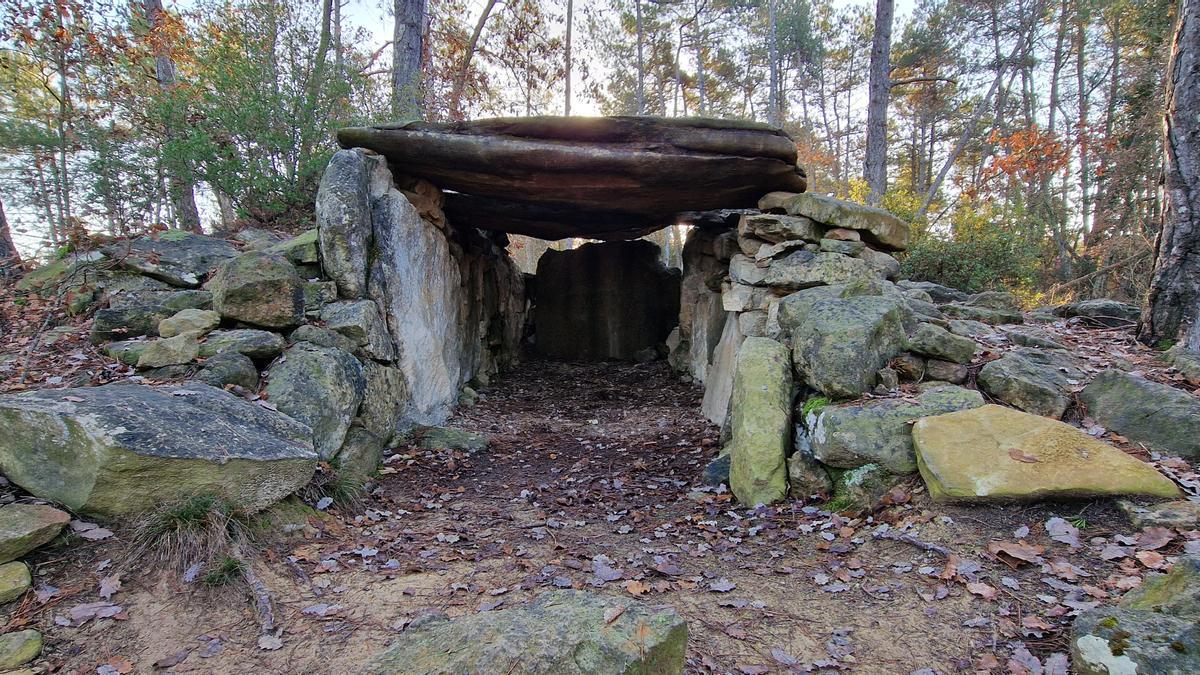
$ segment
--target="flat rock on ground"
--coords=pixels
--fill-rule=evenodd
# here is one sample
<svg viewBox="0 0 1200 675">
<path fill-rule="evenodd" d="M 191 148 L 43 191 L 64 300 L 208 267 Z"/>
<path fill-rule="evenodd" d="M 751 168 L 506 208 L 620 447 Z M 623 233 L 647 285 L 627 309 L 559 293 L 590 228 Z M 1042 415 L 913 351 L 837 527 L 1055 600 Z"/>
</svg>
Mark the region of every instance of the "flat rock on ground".
<svg viewBox="0 0 1200 675">
<path fill-rule="evenodd" d="M 110 516 L 133 513 L 203 493 L 222 497 L 248 512 L 259 511 L 305 485 L 314 472 L 316 460 L 309 428 L 286 416 L 204 384 L 192 383 L 183 386 L 155 388 L 129 384 L 37 391 L 0 397 L 0 426 L 6 430 L 6 442 L 0 446 L 0 469 L 10 480 L 41 498 L 53 500 L 76 510 Z"/>
<path fill-rule="evenodd" d="M 648 606 L 633 599 L 619 599 L 576 591 L 555 591 L 543 594 L 526 606 L 450 620 L 426 619 L 421 625 L 409 628 L 393 645 L 370 662 L 362 673 L 385 675 L 440 673 L 520 673 L 554 675 L 621 673 L 668 675 L 682 672 L 687 640 L 687 623 L 669 608 Z"/>
<path fill-rule="evenodd" d="M 0 507 L 0 563 L 14 560 L 54 539 L 69 521 L 70 517 L 67 513 L 49 506 L 17 503 Z"/>
<path fill-rule="evenodd" d="M 923 418 L 914 424 L 913 437 L 920 472 L 933 498 L 947 500 L 979 500 L 996 499 L 1027 500 L 1133 494 L 1176 498 L 1180 493 L 1174 483 L 1150 466 L 1064 423 L 996 405 L 986 405 L 976 409 Z"/>
</svg>

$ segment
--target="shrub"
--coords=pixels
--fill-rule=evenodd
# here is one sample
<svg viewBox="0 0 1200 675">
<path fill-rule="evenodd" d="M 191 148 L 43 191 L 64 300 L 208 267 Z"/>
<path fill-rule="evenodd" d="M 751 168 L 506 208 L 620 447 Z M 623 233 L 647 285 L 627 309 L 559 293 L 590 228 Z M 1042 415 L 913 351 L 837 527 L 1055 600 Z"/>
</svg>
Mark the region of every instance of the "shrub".
<svg viewBox="0 0 1200 675">
<path fill-rule="evenodd" d="M 948 239 L 928 235 L 916 240 L 902 260 L 902 273 L 907 278 L 918 281 L 931 281 L 972 293 L 988 290 L 1013 289 L 1030 286 L 1036 268 L 1037 252 L 1036 246 L 1022 240 L 1020 236 L 995 228 L 983 228 Z"/>
</svg>

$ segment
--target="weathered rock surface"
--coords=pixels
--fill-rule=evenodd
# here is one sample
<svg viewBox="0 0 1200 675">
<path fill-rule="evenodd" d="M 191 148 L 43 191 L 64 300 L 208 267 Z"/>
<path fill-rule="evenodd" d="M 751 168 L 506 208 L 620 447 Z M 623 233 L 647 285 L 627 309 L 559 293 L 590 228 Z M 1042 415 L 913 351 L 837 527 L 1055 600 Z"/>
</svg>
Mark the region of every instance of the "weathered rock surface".
<svg viewBox="0 0 1200 675">
<path fill-rule="evenodd" d="M 893 297 L 861 296 L 844 299 L 823 300 L 813 304 L 807 315 L 807 319 L 793 330 L 793 359 L 797 373 L 806 384 L 832 398 L 854 398 L 875 387 L 877 371 L 902 350 L 905 339 L 903 314 L 906 310 L 901 299 Z"/>
<path fill-rule="evenodd" d="M 13 561 L 0 565 L 0 604 L 8 603 L 22 596 L 33 585 L 29 569 L 25 562 Z"/>
<path fill-rule="evenodd" d="M 760 280 L 751 284 L 768 286 L 787 291 L 793 291 L 821 285 L 850 284 L 879 277 L 878 272 L 862 260 L 837 253 L 802 250 L 794 252 L 779 260 L 774 261 L 763 273 Z"/>
<path fill-rule="evenodd" d="M 1107 299 L 1093 299 L 1064 305 L 1054 309 L 1054 313 L 1059 316 L 1068 318 L 1081 317 L 1088 323 L 1093 325 L 1113 327 L 1131 326 L 1139 320 L 1141 311 L 1138 306 Z"/>
<path fill-rule="evenodd" d="M 138 368 L 144 369 L 186 364 L 194 360 L 199 355 L 199 344 L 198 339 L 201 334 L 197 331 L 191 331 L 168 338 L 162 338 L 148 342 L 140 352 L 137 363 Z"/>
<path fill-rule="evenodd" d="M 1188 530 L 1200 529 L 1200 502 L 1185 499 L 1142 505 L 1125 500 L 1119 501 L 1118 506 L 1129 518 L 1134 527 L 1138 529 L 1153 526 L 1158 526 Z"/>
<path fill-rule="evenodd" d="M 1024 322 L 1024 318 L 1020 311 L 1005 309 L 996 309 L 984 306 L 974 306 L 956 302 L 941 306 L 942 312 L 948 316 L 959 319 L 976 321 L 991 325 L 1020 324 Z"/>
<path fill-rule="evenodd" d="M 366 359 L 362 364 L 365 386 L 363 399 L 358 412 L 359 420 L 365 428 L 386 442 L 391 440 L 398 428 L 407 394 L 407 387 L 402 374 L 397 368 L 380 364 Z"/>
<path fill-rule="evenodd" d="M 251 391 L 256 391 L 259 383 L 259 373 L 254 363 L 249 357 L 234 351 L 224 351 L 206 359 L 202 368 L 196 375 L 195 379 L 215 387 L 221 388 L 227 385 L 235 385 L 243 387 Z"/>
<path fill-rule="evenodd" d="M 944 328 L 928 323 L 921 323 L 906 342 L 908 350 L 925 356 L 961 364 L 967 364 L 971 362 L 978 347 L 974 340 L 954 334 Z"/>
<path fill-rule="evenodd" d="M 925 369 L 924 374 L 927 379 L 933 381 L 941 381 L 956 384 L 960 384 L 966 381 L 969 375 L 969 371 L 967 366 L 962 364 L 936 359 L 930 359 L 925 362 Z"/>
<path fill-rule="evenodd" d="M 1033 327 L 1010 328 L 1002 327 L 1000 331 L 1010 342 L 1016 345 L 1034 348 L 1049 349 L 1067 349 L 1064 345 L 1055 340 L 1051 335 L 1044 330 Z"/>
<path fill-rule="evenodd" d="M 724 326 L 726 317 L 719 288 L 715 282 L 725 273 L 725 265 L 715 253 L 721 233 L 705 228 L 692 228 L 682 251 L 683 275 L 681 282 L 678 334 L 679 340 L 671 350 L 669 359 L 673 368 L 689 375 L 699 383 L 705 382 Z M 725 242 L 729 239 L 726 231 Z"/>
<path fill-rule="evenodd" d="M 253 252 L 240 255 L 222 266 L 207 285 L 213 296 L 214 309 L 223 317 L 250 324 L 270 328 L 286 328 L 302 322 L 304 310 L 303 283 L 292 264 L 281 256 L 260 252 Z"/>
<path fill-rule="evenodd" d="M 336 348 L 349 352 L 354 352 L 356 345 L 354 341 L 342 334 L 326 328 L 309 324 L 305 324 L 296 328 L 288 337 L 291 342 L 309 342 L 320 346 Z"/>
<path fill-rule="evenodd" d="M 1084 612 L 1073 624 L 1071 637 L 1071 649 L 1076 672 L 1086 675 L 1110 675 L 1114 673 L 1162 673 L 1172 675 L 1195 673 L 1200 667 L 1200 556 L 1188 555 L 1180 558 L 1168 574 L 1149 576 L 1141 586 L 1127 593 L 1116 607 L 1100 607 Z"/>
<path fill-rule="evenodd" d="M 376 161 L 355 150 L 341 150 L 333 155 L 322 177 L 317 194 L 315 207 L 323 270 L 336 284 L 339 291 L 345 298 L 360 298 L 366 295 L 372 228 L 364 225 L 371 222 L 371 208 L 368 187 L 370 174 Z"/>
<path fill-rule="evenodd" d="M 288 240 L 276 244 L 266 249 L 270 253 L 281 255 L 293 263 L 299 265 L 312 265 L 320 262 L 319 249 L 319 238 L 317 229 L 312 229 Z"/>
<path fill-rule="evenodd" d="M 891 280 L 897 279 L 901 273 L 901 263 L 894 257 L 886 253 L 874 249 L 868 246 L 859 251 L 856 255 L 868 264 L 879 276 Z M 923 299 L 927 302 L 933 302 L 929 299 Z"/>
<path fill-rule="evenodd" d="M 396 351 L 390 335 L 374 301 L 370 300 L 335 302 L 324 307 L 321 313 L 321 319 L 326 323 L 326 327 L 345 336 L 371 358 L 382 361 L 391 361 L 395 359 Z"/>
<path fill-rule="evenodd" d="M 282 357 L 270 366 L 266 391 L 268 400 L 282 412 L 311 428 L 313 446 L 322 459 L 331 459 L 340 447 L 363 398 L 366 386 L 362 365 L 352 355 L 338 349 L 322 347 L 308 343 L 298 343 L 286 350 Z"/>
<path fill-rule="evenodd" d="M 932 282 L 924 281 L 900 280 L 897 285 L 906 290 L 918 290 L 927 293 L 932 301 L 941 304 L 962 301 L 967 299 L 970 295 L 956 289 Z"/>
<path fill-rule="evenodd" d="M 730 406 L 731 456 L 730 487 L 737 500 L 745 505 L 768 504 L 784 499 L 788 489 L 786 458 L 791 445 L 791 413 L 792 383 L 790 358 L 786 346 L 767 338 L 750 337 L 745 339 L 737 355 Z"/>
<path fill-rule="evenodd" d="M 1080 400 L 1087 408 L 1088 414 L 1105 427 L 1135 441 L 1145 443 L 1164 453 L 1192 459 L 1200 459 L 1200 398 L 1179 389 L 1147 380 L 1141 377 L 1116 370 L 1109 370 L 1102 373 L 1080 393 Z"/>
<path fill-rule="evenodd" d="M 826 508 L 836 512 L 847 511 L 858 511 L 870 509 L 903 479 L 877 464 L 867 464 L 853 469 L 842 471 L 832 470 L 836 475 L 833 481 L 833 498 Z"/>
<path fill-rule="evenodd" d="M 901 219 L 884 210 L 812 193 L 795 194 L 769 193 L 758 201 L 759 209 L 766 212 L 783 212 L 791 215 L 804 216 L 827 226 L 859 231 L 864 241 L 887 250 L 905 250 L 909 241 L 909 228 Z"/>
<path fill-rule="evenodd" d="M 665 675 L 683 672 L 687 638 L 687 623 L 669 608 L 650 606 L 632 599 L 596 595 L 580 591 L 555 591 L 543 594 L 527 605 L 505 610 L 470 615 L 453 620 L 433 617 L 407 629 L 387 650 L 372 659 L 363 672 L 377 675 L 407 673 L 478 673 L 493 672 L 568 675 L 589 675 L 601 673 L 640 673 L 648 675 Z"/>
<path fill-rule="evenodd" d="M 471 454 L 486 450 L 490 443 L 489 439 L 485 436 L 461 429 L 450 427 L 423 427 L 414 432 L 418 446 L 424 449 L 433 450 L 449 450 L 465 452 Z"/>
<path fill-rule="evenodd" d="M 1164 353 L 1163 357 L 1170 363 L 1191 383 L 1200 383 L 1200 351 L 1186 349 L 1182 345 L 1178 345 Z"/>
<path fill-rule="evenodd" d="M 796 168 L 796 144 L 780 130 L 762 124 L 693 118 L 605 117 L 594 118 L 530 117 L 490 119 L 441 124 L 417 122 L 340 130 L 337 137 L 343 147 L 364 147 L 380 153 L 406 172 L 467 196 L 446 201 L 450 221 L 461 226 L 497 229 L 551 239 L 576 237 L 630 239 L 670 224 L 678 212 L 753 206 L 760 195 L 773 190 L 804 191 L 804 175 Z"/>
<path fill-rule="evenodd" d="M 158 305 L 130 305 L 114 308 L 98 309 L 94 316 L 90 339 L 93 344 L 99 344 L 110 341 L 119 340 L 148 335 L 153 336 L 158 335 L 158 325 L 164 319 L 171 316 L 171 312 Z"/>
<path fill-rule="evenodd" d="M 31 661 L 40 654 L 43 646 L 42 634 L 36 630 L 26 629 L 0 635 L 0 669 L 5 670 L 13 669 Z"/>
<path fill-rule="evenodd" d="M 221 319 L 220 314 L 212 310 L 184 309 L 169 317 L 160 321 L 158 325 L 158 334 L 164 338 L 171 338 L 186 332 L 208 333 L 219 325 Z"/>
<path fill-rule="evenodd" d="M 199 494 L 212 494 L 226 499 L 247 512 L 259 511 L 303 486 L 312 476 L 317 456 L 312 449 L 310 429 L 294 420 L 202 383 L 159 388 L 121 384 L 82 388 L 36 391 L 0 397 L 0 420 L 9 440 L 0 447 L 0 469 L 9 479 L 35 495 L 64 504 L 74 510 L 106 516 L 123 516 Z"/>
<path fill-rule="evenodd" d="M 912 429 L 919 471 L 934 500 L 1029 500 L 1138 494 L 1162 497 L 1174 497 L 1180 494 L 1174 483 L 1150 466 L 1066 424 L 997 405 L 986 405 L 979 408 L 919 419 Z"/>
<path fill-rule="evenodd" d="M 662 344 L 678 321 L 680 296 L 680 276 L 662 265 L 658 246 L 647 240 L 624 242 L 590 243 L 569 251 L 547 250 L 538 261 L 538 293 L 534 314 L 536 347 L 539 352 L 551 358 L 567 360 L 634 360 L 639 351 Z"/>
<path fill-rule="evenodd" d="M 991 396 L 1027 412 L 1057 419 L 1061 417 L 1073 400 L 1072 392 L 1080 386 L 1087 376 L 1079 359 L 1060 350 L 1043 351 L 1019 347 L 986 364 L 981 370 L 978 377 L 979 384 Z"/>
<path fill-rule="evenodd" d="M 268 331 L 256 329 L 235 329 L 223 331 L 215 331 L 207 335 L 200 346 L 199 356 L 208 357 L 226 351 L 233 351 L 254 359 L 272 359 L 283 351 L 285 343 L 281 335 Z"/>
<path fill-rule="evenodd" d="M 814 419 L 810 423 L 812 452 L 816 459 L 829 466 L 848 469 L 870 464 L 878 464 L 894 474 L 909 474 L 918 470 L 912 442 L 911 424 L 920 418 L 979 407 L 985 403 L 977 391 L 945 385 L 922 392 L 915 399 L 884 399 L 856 405 L 826 406 L 813 415 Z"/>
<path fill-rule="evenodd" d="M 737 231 L 740 237 L 751 237 L 771 244 L 793 241 L 815 243 L 820 241 L 826 228 L 809 218 L 802 216 L 792 216 L 781 214 L 746 214 L 739 219 Z M 758 254 L 757 250 L 745 254 L 750 255 Z"/>
<path fill-rule="evenodd" d="M 53 540 L 70 520 L 69 514 L 49 506 L 18 503 L 13 503 L 0 508 L 0 563 L 5 563 L 21 557 L 27 553 Z"/>
<path fill-rule="evenodd" d="M 238 250 L 228 241 L 173 229 L 154 237 L 141 237 L 104 247 L 105 254 L 126 268 L 175 286 L 191 288 L 198 287 L 210 272 L 224 262 L 238 254 Z"/>
<path fill-rule="evenodd" d="M 728 312 L 721 336 L 713 353 L 711 366 L 706 377 L 706 384 L 702 404 L 702 411 L 706 418 L 719 426 L 724 424 L 728 412 L 737 355 L 746 336 L 741 333 L 737 313 Z"/>
</svg>

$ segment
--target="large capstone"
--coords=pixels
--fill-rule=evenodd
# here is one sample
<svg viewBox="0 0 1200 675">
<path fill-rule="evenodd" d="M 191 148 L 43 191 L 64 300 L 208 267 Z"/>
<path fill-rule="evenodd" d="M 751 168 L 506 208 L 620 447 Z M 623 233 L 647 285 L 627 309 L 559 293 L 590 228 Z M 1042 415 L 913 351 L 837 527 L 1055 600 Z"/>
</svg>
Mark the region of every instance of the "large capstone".
<svg viewBox="0 0 1200 675">
<path fill-rule="evenodd" d="M 454 193 L 445 202 L 450 222 L 462 227 L 497 229 L 551 239 L 582 237 L 601 239 L 629 239 L 674 223 L 679 212 L 752 207 L 761 195 L 774 189 L 801 192 L 807 187 L 804 175 L 796 166 L 797 152 L 794 141 L 781 130 L 760 123 L 691 118 L 671 119 L 645 117 L 530 117 L 489 119 L 444 124 L 418 122 L 343 129 L 337 135 L 344 148 L 362 147 L 381 153 L 407 174 L 426 179 Z"/>
<path fill-rule="evenodd" d="M 537 264 L 538 293 L 534 312 L 536 344 L 539 352 L 551 358 L 567 360 L 634 360 L 641 351 L 663 344 L 677 323 L 680 299 L 680 275 L 661 264 L 659 247 L 648 240 L 623 242 L 590 243 L 569 251 L 547 250 Z"/>
<path fill-rule="evenodd" d="M 405 673 L 516 673 L 572 675 L 607 673 L 671 674 L 683 672 L 687 640 L 687 623 L 670 608 L 652 606 L 630 598 L 603 596 L 580 591 L 565 590 L 545 593 L 527 605 L 507 610 L 478 613 L 453 620 L 443 617 L 431 617 L 407 629 L 388 649 L 370 660 L 363 673 L 382 675 Z"/>
<path fill-rule="evenodd" d="M 6 442 L 0 445 L 0 469 L 11 480 L 36 496 L 66 505 L 73 510 L 107 516 L 122 516 L 201 494 L 217 495 L 249 513 L 261 510 L 304 486 L 313 474 L 317 457 L 312 447 L 310 429 L 295 420 L 200 382 L 178 386 L 155 388 L 124 383 L 97 387 L 35 391 L 0 397 L 0 427 L 5 429 Z"/>
</svg>

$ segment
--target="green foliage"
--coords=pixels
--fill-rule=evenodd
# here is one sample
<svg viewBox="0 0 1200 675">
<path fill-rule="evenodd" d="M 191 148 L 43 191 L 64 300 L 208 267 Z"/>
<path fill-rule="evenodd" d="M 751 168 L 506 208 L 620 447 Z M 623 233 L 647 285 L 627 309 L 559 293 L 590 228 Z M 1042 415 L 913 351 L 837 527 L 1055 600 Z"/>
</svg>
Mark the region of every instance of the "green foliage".
<svg viewBox="0 0 1200 675">
<path fill-rule="evenodd" d="M 246 570 L 246 565 L 239 559 L 230 555 L 222 555 L 213 566 L 206 570 L 200 580 L 203 585 L 210 588 L 216 588 L 228 586 L 243 580 Z"/>
<path fill-rule="evenodd" d="M 1037 241 L 1011 226 L 991 224 L 988 218 L 996 214 L 965 211 L 959 216 L 951 237 L 945 238 L 929 234 L 920 235 L 902 258 L 902 275 L 913 280 L 936 282 L 968 292 L 1021 288 L 1033 283 L 1039 262 Z"/>
<path fill-rule="evenodd" d="M 816 396 L 808 399 L 802 404 L 801 409 L 802 416 L 806 418 L 810 414 L 818 411 L 831 403 L 830 399 L 824 396 Z"/>
</svg>

